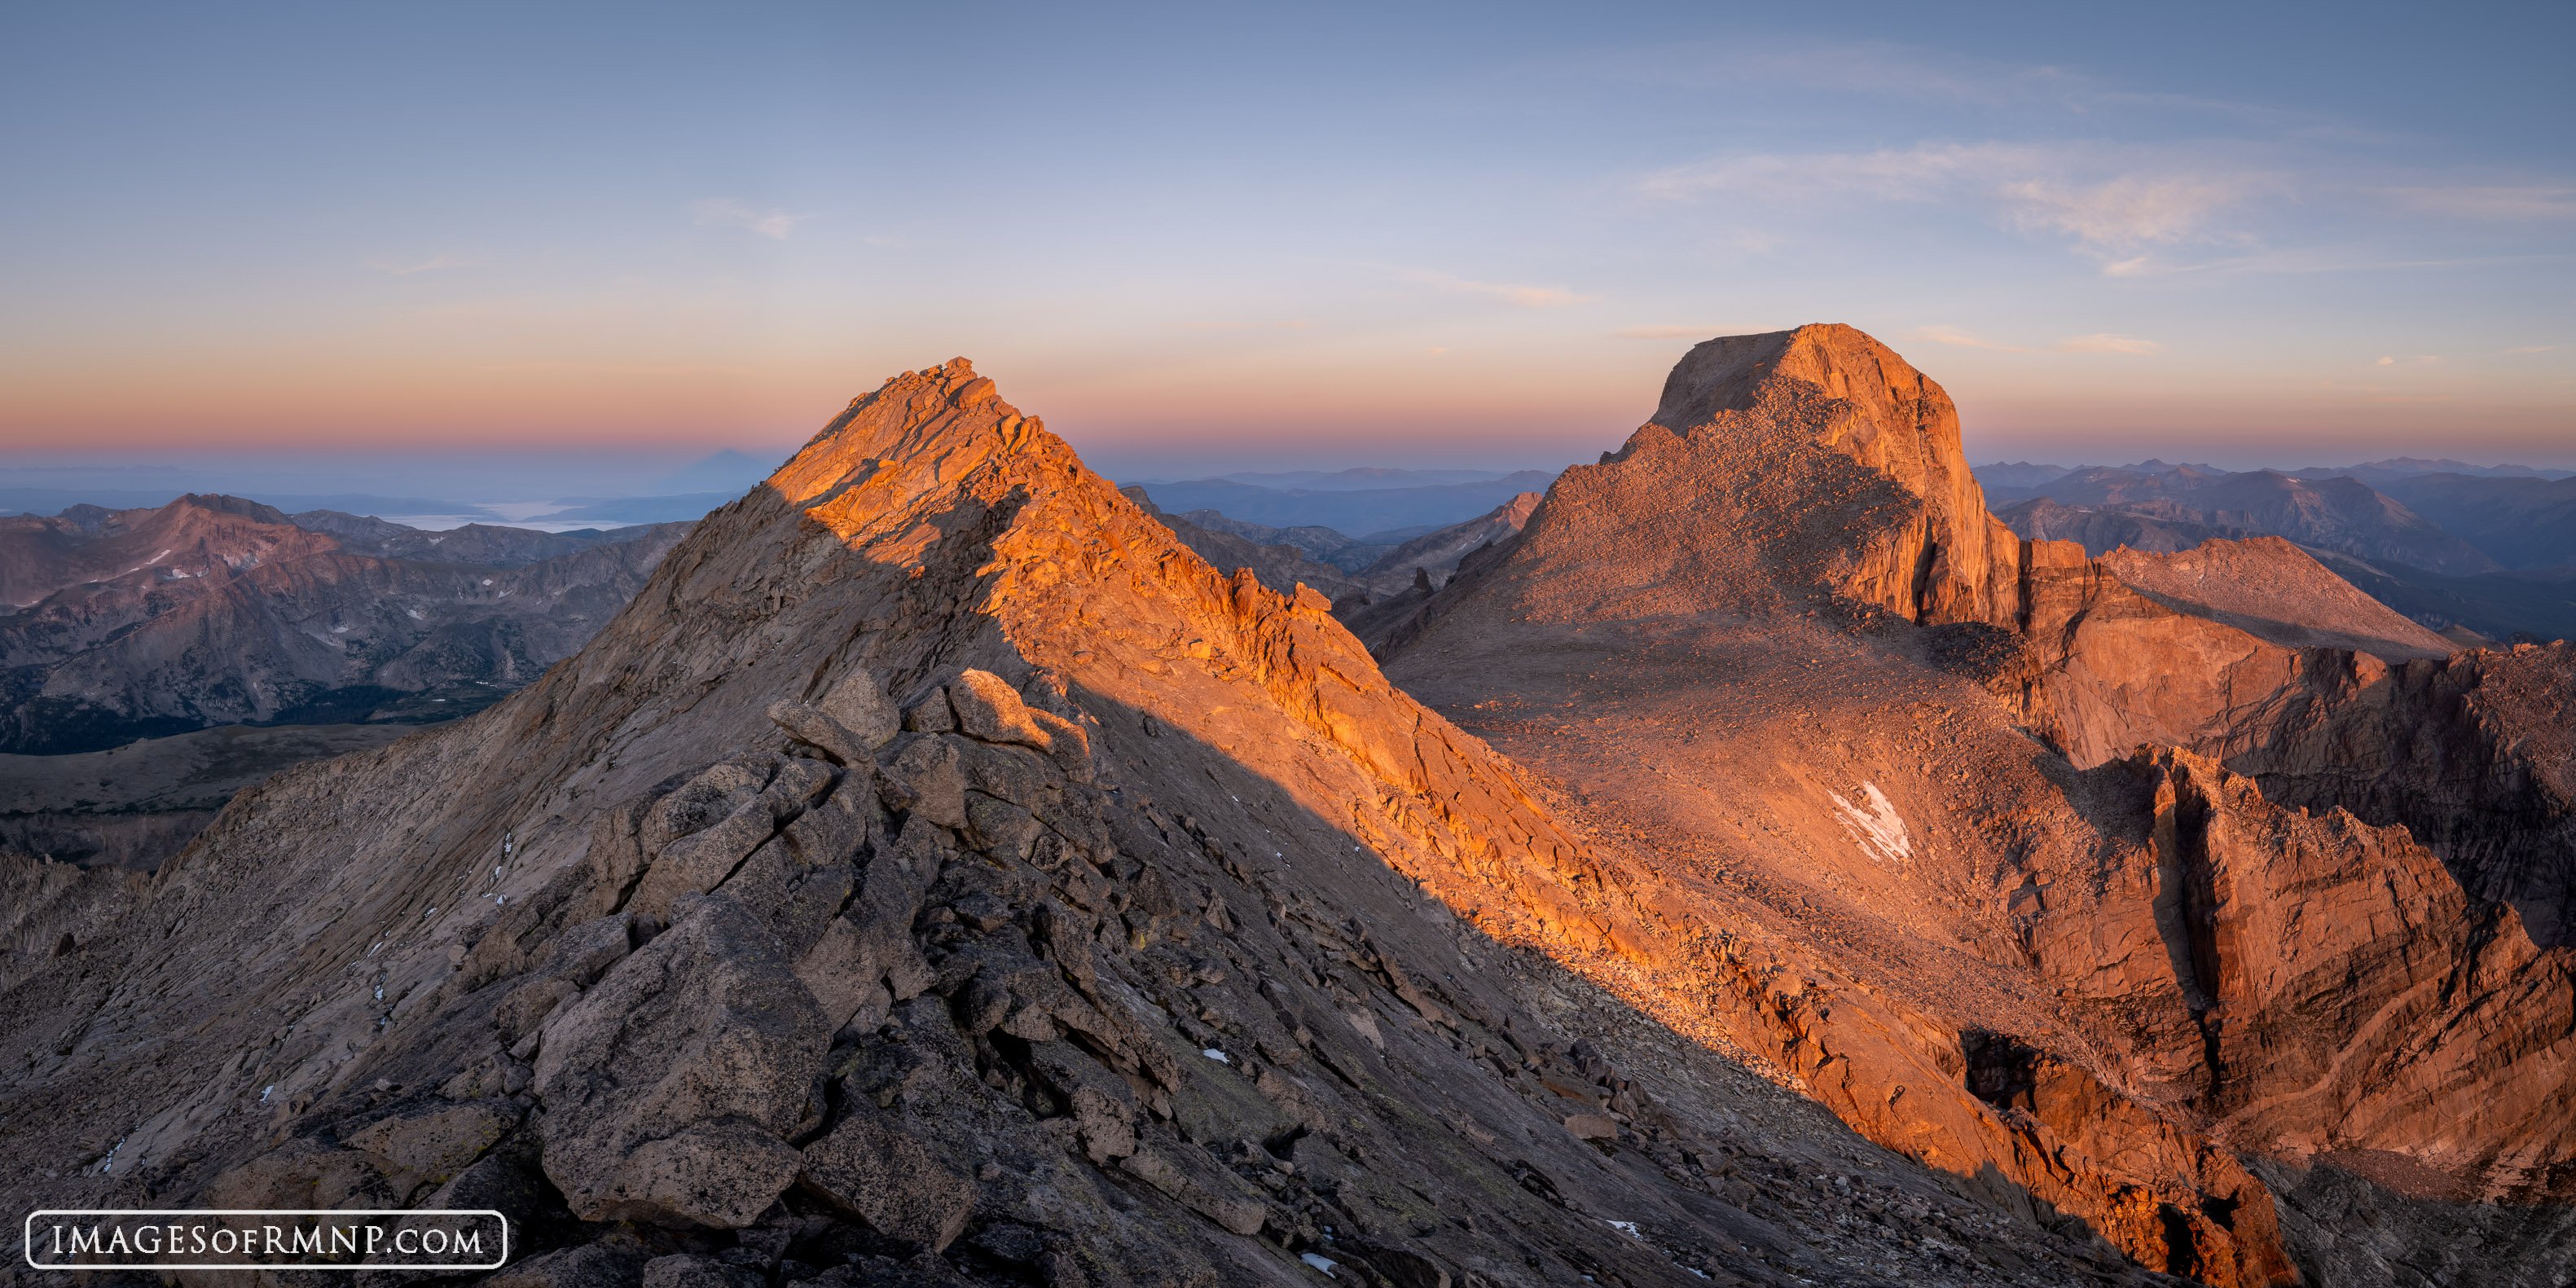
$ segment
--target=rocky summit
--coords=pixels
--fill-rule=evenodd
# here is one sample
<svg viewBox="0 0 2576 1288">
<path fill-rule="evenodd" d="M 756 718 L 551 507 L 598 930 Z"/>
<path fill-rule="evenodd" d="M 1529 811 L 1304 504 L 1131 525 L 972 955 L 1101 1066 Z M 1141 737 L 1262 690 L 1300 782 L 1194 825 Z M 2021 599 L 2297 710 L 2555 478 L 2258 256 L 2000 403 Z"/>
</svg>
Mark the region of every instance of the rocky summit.
<svg viewBox="0 0 2576 1288">
<path fill-rule="evenodd" d="M 1818 327 L 1702 344 L 1676 370 L 1653 423 L 1479 536 L 1449 579 L 1373 605 L 1364 643 L 1315 588 L 1214 567 L 960 360 L 898 376 L 854 402 L 763 484 L 698 524 L 583 648 L 486 712 L 247 788 L 174 860 L 110 882 L 30 867 L 0 994 L 0 1116 L 19 1208 L 499 1208 L 517 1227 L 505 1288 L 847 1285 L 2153 1284 L 2554 1282 L 2568 1267 L 2576 1007 L 2564 937 L 2570 651 L 2452 654 L 2322 593 L 2275 628 L 2193 566 L 2139 566 L 2013 535 L 1987 515 L 1941 388 L 1857 330 Z"/>
</svg>

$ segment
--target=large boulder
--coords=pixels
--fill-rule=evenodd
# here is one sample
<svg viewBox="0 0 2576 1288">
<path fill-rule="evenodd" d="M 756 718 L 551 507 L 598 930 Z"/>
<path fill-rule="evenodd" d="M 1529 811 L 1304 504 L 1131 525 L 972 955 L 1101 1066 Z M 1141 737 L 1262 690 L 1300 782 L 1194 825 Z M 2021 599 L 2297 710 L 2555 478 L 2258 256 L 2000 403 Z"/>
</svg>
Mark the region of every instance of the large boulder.
<svg viewBox="0 0 2576 1288">
<path fill-rule="evenodd" d="M 753 1221 L 794 1178 L 798 1156 L 782 1139 L 804 1116 L 831 1032 L 821 1011 L 790 969 L 773 934 L 733 899 L 684 896 L 673 927 L 620 962 L 587 993 L 558 1010 L 542 1031 L 534 1078 L 544 1169 L 582 1220 L 635 1220 L 682 1226 L 737 1228 Z"/>
<path fill-rule="evenodd" d="M 932 1146 L 873 1115 L 859 1111 L 804 1150 L 800 1178 L 803 1188 L 842 1213 L 859 1219 L 881 1234 L 924 1245 L 934 1252 L 943 1250 L 963 1231 L 978 1197 L 975 1185 L 948 1166 Z"/>
</svg>

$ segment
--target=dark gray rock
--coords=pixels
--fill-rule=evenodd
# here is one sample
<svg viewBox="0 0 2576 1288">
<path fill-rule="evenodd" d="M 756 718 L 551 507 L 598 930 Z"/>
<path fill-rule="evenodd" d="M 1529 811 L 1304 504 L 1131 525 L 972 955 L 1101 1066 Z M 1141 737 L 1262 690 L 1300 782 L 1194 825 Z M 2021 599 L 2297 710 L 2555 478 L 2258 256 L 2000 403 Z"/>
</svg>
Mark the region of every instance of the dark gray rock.
<svg viewBox="0 0 2576 1288">
<path fill-rule="evenodd" d="M 534 1069 L 545 1170 L 584 1220 L 628 1220 L 734 1228 L 753 1221 L 795 1176 L 795 1152 L 780 1139 L 803 1118 L 830 1033 L 821 1010 L 787 965 L 773 935 L 735 901 L 719 896 L 686 900 L 673 927 L 614 967 L 590 992 L 548 1021 Z"/>
</svg>

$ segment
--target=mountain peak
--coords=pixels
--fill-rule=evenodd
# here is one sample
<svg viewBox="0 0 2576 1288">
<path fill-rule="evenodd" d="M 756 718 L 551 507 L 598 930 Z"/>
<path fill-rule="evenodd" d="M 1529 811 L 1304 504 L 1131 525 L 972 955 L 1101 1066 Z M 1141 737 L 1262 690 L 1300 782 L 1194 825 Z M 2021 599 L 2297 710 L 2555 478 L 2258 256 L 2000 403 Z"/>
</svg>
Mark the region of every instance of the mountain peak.
<svg viewBox="0 0 2576 1288">
<path fill-rule="evenodd" d="M 1815 324 L 1789 331 L 1715 338 L 1692 348 L 1672 369 L 1654 418 L 1599 464 L 1567 470 L 1528 529 L 1533 553 L 1553 546 L 1555 533 L 1583 532 L 1559 556 L 1580 563 L 1612 550 L 1666 611 L 1696 611 L 1748 593 L 1758 601 L 1796 583 L 1837 593 L 1920 622 L 2012 621 L 2016 605 L 2018 541 L 1990 517 L 1961 447 L 1958 413 L 1947 393 L 1884 344 L 1846 324 Z M 1706 510 L 1759 514 L 1764 521 L 1733 535 L 1711 526 Z M 1649 538 L 1641 528 L 1673 527 Z"/>
<path fill-rule="evenodd" d="M 993 455 L 1027 448 L 1041 439 L 1070 456 L 1059 440 L 1044 434 L 1042 422 L 1025 416 L 1000 397 L 993 380 L 976 375 L 969 360 L 960 356 L 943 365 L 905 372 L 886 380 L 876 391 L 856 398 L 766 482 L 782 497 L 801 506 L 817 506 L 859 486 L 896 488 L 910 495 L 956 480 Z"/>
</svg>

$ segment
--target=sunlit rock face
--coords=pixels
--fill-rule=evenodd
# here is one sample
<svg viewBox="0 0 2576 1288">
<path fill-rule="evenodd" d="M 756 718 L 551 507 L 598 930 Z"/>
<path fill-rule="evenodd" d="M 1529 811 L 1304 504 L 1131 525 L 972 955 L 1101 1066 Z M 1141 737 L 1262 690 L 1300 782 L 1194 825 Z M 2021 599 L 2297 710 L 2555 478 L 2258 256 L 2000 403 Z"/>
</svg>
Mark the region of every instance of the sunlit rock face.
<svg viewBox="0 0 2576 1288">
<path fill-rule="evenodd" d="M 1479 556 L 1378 641 L 1390 677 L 1570 794 L 1563 807 L 1650 857 L 1623 878 L 1653 903 L 1697 909 L 1734 940 L 1720 970 L 1659 946 L 1659 973 L 1701 984 L 1732 1039 L 1772 1060 L 1872 1138 L 2082 1219 L 2143 1262 L 2213 1282 L 2285 1282 L 2346 1231 L 2275 1203 L 2274 1187 L 2368 1172 L 2384 1154 L 2504 1206 L 2481 1216 L 2391 1193 L 2393 1235 L 2369 1255 L 2510 1268 L 2549 1260 L 2513 1204 L 2565 1212 L 2568 963 L 2556 940 L 2565 812 L 2547 722 L 2572 690 L 2534 649 L 2508 695 L 2496 654 L 2438 660 L 2442 644 L 2370 610 L 2311 559 L 2273 543 L 2161 556 L 1993 536 L 1957 448 L 1957 419 L 1934 384 L 1848 328 L 1814 327 L 1703 343 L 1677 366 L 1655 419 L 1599 464 L 1567 471 L 1515 541 Z M 2462 1261 L 2456 1236 L 2492 1219 L 2495 1262 Z M 2264 801 L 2264 785 L 2324 815 Z"/>
</svg>

